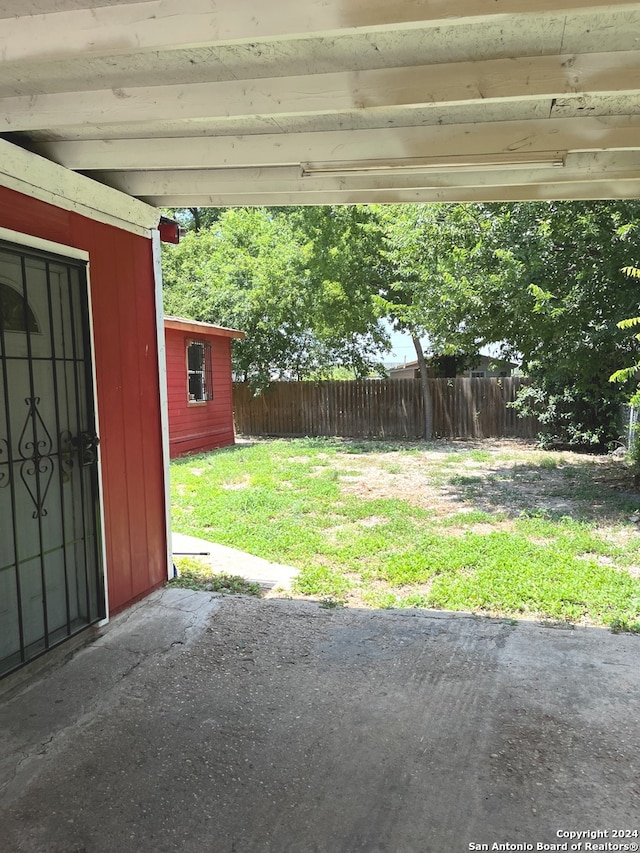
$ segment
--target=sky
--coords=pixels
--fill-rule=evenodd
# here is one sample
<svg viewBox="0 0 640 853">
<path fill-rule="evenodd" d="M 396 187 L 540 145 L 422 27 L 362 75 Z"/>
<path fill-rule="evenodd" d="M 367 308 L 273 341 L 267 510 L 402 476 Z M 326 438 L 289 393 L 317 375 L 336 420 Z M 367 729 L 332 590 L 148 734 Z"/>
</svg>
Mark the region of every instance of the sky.
<svg viewBox="0 0 640 853">
<path fill-rule="evenodd" d="M 407 334 L 394 331 L 386 324 L 389 332 L 393 350 L 384 356 L 383 361 L 385 365 L 398 364 L 415 361 L 416 359 L 416 352 L 410 336 Z M 479 348 L 481 354 L 496 358 L 500 357 L 500 344 L 490 344 Z M 423 338 L 422 342 L 425 353 L 429 350 L 428 338 Z"/>
<path fill-rule="evenodd" d="M 390 336 L 393 349 L 383 357 L 385 363 L 400 363 L 416 361 L 416 352 L 410 336 L 406 334 L 390 330 Z"/>
</svg>

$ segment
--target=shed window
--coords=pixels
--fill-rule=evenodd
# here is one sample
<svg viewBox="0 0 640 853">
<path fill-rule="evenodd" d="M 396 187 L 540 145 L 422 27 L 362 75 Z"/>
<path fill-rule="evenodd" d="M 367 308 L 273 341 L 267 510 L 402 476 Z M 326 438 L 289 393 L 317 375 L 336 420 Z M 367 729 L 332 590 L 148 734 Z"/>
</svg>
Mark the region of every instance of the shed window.
<svg viewBox="0 0 640 853">
<path fill-rule="evenodd" d="M 485 378 L 485 371 L 483 370 L 477 370 L 475 371 L 471 371 L 471 378 Z"/>
<path fill-rule="evenodd" d="M 187 352 L 188 388 L 188 402 L 202 402 L 213 399 L 213 389 L 211 359 L 211 346 L 208 342 L 192 341 L 188 343 Z"/>
</svg>

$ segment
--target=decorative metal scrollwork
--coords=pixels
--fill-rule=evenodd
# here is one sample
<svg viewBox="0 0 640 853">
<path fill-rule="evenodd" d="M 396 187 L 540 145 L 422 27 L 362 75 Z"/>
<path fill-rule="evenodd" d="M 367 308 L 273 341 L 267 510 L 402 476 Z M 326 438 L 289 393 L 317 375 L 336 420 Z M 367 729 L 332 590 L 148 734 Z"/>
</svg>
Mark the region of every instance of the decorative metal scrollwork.
<svg viewBox="0 0 640 853">
<path fill-rule="evenodd" d="M 31 397 L 24 400 L 29 409 L 18 444 L 20 467 L 20 476 L 34 505 L 35 509 L 32 515 L 34 519 L 47 516 L 45 503 L 53 475 L 54 468 L 52 439 L 38 408 L 40 401 L 40 397 Z"/>
<path fill-rule="evenodd" d="M 72 472 L 74 465 L 74 457 L 75 453 L 73 437 L 69 430 L 65 430 L 59 434 L 59 455 L 61 475 L 63 483 L 67 483 L 71 481 L 72 477 Z"/>
<path fill-rule="evenodd" d="M 62 431 L 58 437 L 58 450 L 54 448 L 53 441 L 39 410 L 40 397 L 25 398 L 29 410 L 18 444 L 18 457 L 13 459 L 18 465 L 21 479 L 35 507 L 32 515 L 34 519 L 47 516 L 48 512 L 45 505 L 55 470 L 55 458 L 59 458 L 59 469 L 62 483 L 69 483 L 72 479 L 74 465 L 84 467 L 96 464 L 99 439 L 95 434 L 82 431 L 76 437 L 68 430 Z M 11 480 L 7 441 L 0 438 L 0 488 L 7 486 Z"/>
<path fill-rule="evenodd" d="M 9 475 L 10 471 L 9 464 L 8 443 L 6 439 L 0 439 L 0 488 L 7 487 L 10 481 Z"/>
</svg>

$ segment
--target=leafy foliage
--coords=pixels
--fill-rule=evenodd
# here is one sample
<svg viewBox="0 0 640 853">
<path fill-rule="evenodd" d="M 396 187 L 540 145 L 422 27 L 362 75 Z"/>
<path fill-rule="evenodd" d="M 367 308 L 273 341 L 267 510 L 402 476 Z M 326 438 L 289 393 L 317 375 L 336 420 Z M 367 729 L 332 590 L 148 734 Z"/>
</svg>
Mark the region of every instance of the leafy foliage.
<svg viewBox="0 0 640 853">
<path fill-rule="evenodd" d="M 640 406 L 640 384 L 637 379 L 640 374 L 640 357 L 635 363 L 627 367 L 616 370 L 610 377 L 609 381 L 627 385 L 635 382 L 635 387 L 629 399 L 630 406 Z M 636 472 L 640 471 L 640 433 L 636 422 L 635 428 L 628 454 L 628 459 Z M 640 317 L 631 317 L 618 322 L 618 328 L 625 329 L 633 328 L 640 324 Z M 622 268 L 622 272 L 630 278 L 640 278 L 640 268 L 627 266 Z M 636 341 L 640 342 L 640 333 L 634 336 Z"/>
<path fill-rule="evenodd" d="M 607 444 L 618 432 L 618 406 L 615 400 L 600 398 L 599 381 L 602 377 L 593 376 L 591 383 L 582 382 L 580 388 L 572 384 L 571 377 L 546 376 L 543 372 L 538 372 L 535 384 L 522 389 L 514 405 L 520 416 L 536 416 L 543 427 L 539 439 L 542 447 L 579 447 L 597 449 Z"/>
<path fill-rule="evenodd" d="M 486 304 L 489 327 L 501 331 L 510 351 L 521 354 L 526 369 L 536 383 L 525 391 L 516 406 L 521 414 L 536 414 L 543 424 L 543 440 L 548 444 L 604 448 L 617 438 L 619 406 L 626 394 L 608 381 L 614 369 L 637 348 L 616 324 L 637 309 L 637 284 L 620 276 L 620 269 L 630 256 L 640 255 L 640 244 L 635 226 L 640 210 L 638 202 L 553 203 L 497 206 L 496 233 L 503 232 L 500 241 L 518 269 L 517 276 L 507 279 L 501 298 L 490 298 Z"/>
<path fill-rule="evenodd" d="M 491 234 L 494 229 L 494 218 L 490 207 L 478 205 L 423 204 L 419 205 L 392 205 L 376 209 L 383 227 L 385 252 L 388 263 L 388 277 L 379 299 L 395 328 L 429 340 L 430 353 L 442 356 L 476 352 L 482 332 L 474 321 L 480 316 L 485 295 L 501 289 L 509 264 L 498 261 L 493 250 Z"/>
<path fill-rule="evenodd" d="M 499 283 L 506 273 L 507 264 L 498 263 L 496 254 L 491 250 L 490 234 L 493 229 L 493 218 L 489 208 L 478 205 L 423 204 L 419 205 L 392 205 L 376 208 L 383 234 L 384 255 L 387 261 L 386 278 L 377 296 L 380 309 L 390 320 L 395 330 L 409 333 L 414 343 L 422 381 L 425 410 L 425 438 L 430 440 L 432 421 L 430 390 L 427 380 L 426 356 L 437 357 L 440 367 L 446 371 L 447 362 L 464 362 L 477 353 L 482 336 L 474 320 L 482 314 L 481 306 L 484 291 L 500 290 Z M 423 338 L 428 339 L 428 351 L 423 351 Z"/>
<path fill-rule="evenodd" d="M 190 208 L 169 208 L 165 210 L 166 214 L 177 221 L 181 227 L 188 231 L 199 231 L 202 229 L 211 227 L 220 217 L 225 208 L 210 208 L 192 207 Z"/>
<path fill-rule="evenodd" d="M 627 367 L 616 370 L 610 377 L 610 382 L 625 383 L 635 380 L 636 384 L 635 390 L 630 399 L 630 403 L 636 406 L 640 404 L 640 387 L 637 382 L 637 378 L 640 370 L 640 358 L 635 363 Z M 619 329 L 628 329 L 633 328 L 640 324 L 640 317 L 633 317 L 619 321 L 617 325 Z M 640 278 L 640 268 L 626 266 L 622 268 L 622 272 L 631 278 Z M 640 333 L 634 336 L 636 341 L 640 342 Z"/>
<path fill-rule="evenodd" d="M 605 448 L 618 437 L 619 404 L 625 399 L 625 387 L 611 385 L 608 378 L 622 360 L 639 353 L 637 339 L 630 340 L 618 322 L 637 313 L 638 299 L 637 277 L 622 277 L 619 270 L 633 258 L 640 257 L 640 241 L 637 227 L 640 205 L 637 201 L 611 202 L 559 202 L 500 204 L 391 206 L 382 214 L 386 244 L 392 251 L 394 277 L 388 291 L 387 306 L 397 325 L 429 336 L 433 350 L 440 354 L 472 353 L 485 343 L 502 341 L 503 356 L 520 360 L 535 384 L 524 390 L 516 406 L 521 415 L 537 415 L 543 426 L 542 440 L 548 445 Z"/>
<path fill-rule="evenodd" d="M 208 227 L 188 232 L 179 245 L 166 247 L 163 258 L 165 308 L 168 313 L 240 329 L 246 332 L 246 340 L 235 344 L 234 367 L 243 379 L 262 387 L 273 378 L 319 378 L 338 367 L 348 368 L 357 376 L 367 375 L 376 365 L 380 349 L 388 345 L 367 282 L 367 274 L 353 248 L 359 246 L 359 237 L 366 237 L 367 220 L 354 209 L 338 214 L 332 209 L 318 209 L 313 217 L 297 210 L 288 213 L 256 208 L 226 210 Z"/>
</svg>

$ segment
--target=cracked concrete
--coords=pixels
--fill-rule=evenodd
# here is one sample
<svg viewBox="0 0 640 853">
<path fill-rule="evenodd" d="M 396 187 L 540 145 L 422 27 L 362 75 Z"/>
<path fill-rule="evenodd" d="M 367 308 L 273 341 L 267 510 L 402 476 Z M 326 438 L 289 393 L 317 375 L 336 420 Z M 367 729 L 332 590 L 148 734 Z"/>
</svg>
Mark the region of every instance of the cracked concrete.
<svg viewBox="0 0 640 853">
<path fill-rule="evenodd" d="M 559 830 L 639 829 L 640 785 L 636 762 L 640 749 L 640 638 L 593 629 L 556 627 L 425 611 L 328 610 L 313 602 L 244 598 L 173 589 L 160 591 L 113 621 L 96 641 L 59 666 L 0 699 L 0 851 L 8 853 L 445 853 L 472 849 L 469 844 L 554 844 Z"/>
<path fill-rule="evenodd" d="M 201 596 L 190 590 L 163 590 L 116 617 L 95 641 L 80 651 L 69 661 L 30 683 L 23 684 L 15 696 L 0 702 L 0 795 L 5 803 L 11 798 L 12 782 L 27 784 L 36 759 L 50 751 L 46 748 L 53 743 L 57 750 L 80 729 L 93 724 L 97 715 L 107 713 L 113 706 L 131 674 L 142 662 L 163 656 L 177 643 L 184 645 L 200 630 L 220 604 L 215 596 Z"/>
</svg>

